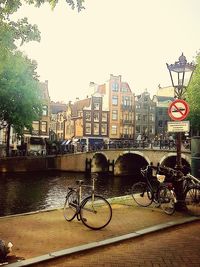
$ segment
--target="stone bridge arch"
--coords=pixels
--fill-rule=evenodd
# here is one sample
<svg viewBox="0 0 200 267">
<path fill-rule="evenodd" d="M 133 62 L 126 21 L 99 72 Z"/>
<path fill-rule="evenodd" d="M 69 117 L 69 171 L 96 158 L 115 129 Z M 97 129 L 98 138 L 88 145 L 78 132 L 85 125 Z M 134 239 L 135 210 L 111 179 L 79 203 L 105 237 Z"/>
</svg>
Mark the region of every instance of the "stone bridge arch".
<svg viewBox="0 0 200 267">
<path fill-rule="evenodd" d="M 109 171 L 109 167 L 108 163 L 109 159 L 108 160 L 107 155 L 104 155 L 106 154 L 102 152 L 98 152 L 94 154 L 91 161 L 91 172 L 107 172 Z"/>
<path fill-rule="evenodd" d="M 148 158 L 144 156 L 144 154 L 138 151 L 136 152 L 125 152 L 120 154 L 116 160 L 115 158 L 114 167 L 114 175 L 129 175 L 134 174 L 135 177 L 137 174 L 140 175 L 140 168 L 141 168 L 149 164 L 150 162 Z"/>
<path fill-rule="evenodd" d="M 150 162 L 149 158 L 145 156 L 142 152 L 138 151 L 118 151 L 118 153 L 112 154 L 105 153 L 101 151 L 102 152 L 96 152 L 91 155 L 92 156 L 91 161 L 91 172 L 107 172 L 111 171 L 116 175 L 125 175 L 140 174 L 140 169 L 150 163 Z M 112 168 L 110 168 L 110 165 L 112 165 Z"/>
<path fill-rule="evenodd" d="M 141 150 L 133 149 L 131 150 L 119 149 L 111 150 L 102 150 L 94 152 L 89 152 L 85 153 L 88 162 L 91 162 L 91 167 L 86 170 L 93 172 L 111 172 L 115 174 L 113 175 L 129 174 L 131 175 L 136 172 L 139 172 L 140 168 L 152 162 L 154 166 L 159 163 L 166 166 L 171 167 L 175 167 L 176 163 L 176 151 L 148 149 Z M 190 168 L 191 156 L 190 151 L 182 153 L 182 160 L 183 164 Z"/>
<path fill-rule="evenodd" d="M 159 163 L 160 163 L 161 166 L 165 166 L 173 168 L 176 166 L 176 161 L 177 153 L 173 152 L 172 152 L 170 153 L 169 153 L 165 155 L 161 158 Z M 191 171 L 191 168 L 190 159 L 187 155 L 183 154 L 181 155 L 182 161 L 182 165 L 185 166 Z"/>
</svg>

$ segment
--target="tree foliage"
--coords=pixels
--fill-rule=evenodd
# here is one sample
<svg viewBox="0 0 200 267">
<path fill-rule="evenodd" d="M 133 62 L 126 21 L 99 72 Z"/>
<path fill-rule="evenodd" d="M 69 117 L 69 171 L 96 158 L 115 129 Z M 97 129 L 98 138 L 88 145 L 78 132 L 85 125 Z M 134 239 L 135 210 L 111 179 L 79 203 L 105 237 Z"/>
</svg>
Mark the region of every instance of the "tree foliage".
<svg viewBox="0 0 200 267">
<path fill-rule="evenodd" d="M 21 45 L 30 41 L 40 41 L 40 33 L 37 26 L 29 24 L 27 18 L 23 18 L 17 21 L 12 21 L 11 15 L 19 9 L 23 5 L 23 0 L 0 0 L 0 58 L 0 129 L 3 127 L 7 127 L 7 156 L 9 153 L 9 143 L 10 127 L 12 126 L 18 135 L 22 135 L 25 126 L 29 130 L 31 129 L 33 120 L 38 120 L 41 114 L 42 108 L 38 77 L 36 72 L 37 64 L 29 59 L 22 53 L 17 50 L 17 41 Z M 53 9 L 55 7 L 59 0 L 24 0 L 24 2 L 40 7 L 43 3 L 49 3 Z M 84 8 L 83 5 L 84 0 L 66 0 L 67 4 L 70 5 L 72 9 L 77 8 L 78 12 Z"/>
<path fill-rule="evenodd" d="M 15 54 L 11 54 L 3 61 L 4 65 L 0 73 L 0 99 L 1 97 L 0 106 L 0 121 L 4 122 L 4 127 L 6 124 L 13 126 L 13 127 L 19 135 L 22 135 L 24 127 L 31 129 L 32 121 L 39 119 L 40 113 L 41 115 L 42 104 L 39 99 L 41 98 L 39 84 L 35 70 L 36 68 L 36 64 L 20 53 L 22 52 L 16 52 Z"/>
<path fill-rule="evenodd" d="M 192 128 L 198 131 L 200 130 L 200 54 L 198 54 L 196 58 L 196 64 L 197 62 L 196 68 L 193 75 L 192 79 L 187 91 L 187 102 L 189 103 L 190 109 L 189 120 L 190 118 Z"/>
</svg>

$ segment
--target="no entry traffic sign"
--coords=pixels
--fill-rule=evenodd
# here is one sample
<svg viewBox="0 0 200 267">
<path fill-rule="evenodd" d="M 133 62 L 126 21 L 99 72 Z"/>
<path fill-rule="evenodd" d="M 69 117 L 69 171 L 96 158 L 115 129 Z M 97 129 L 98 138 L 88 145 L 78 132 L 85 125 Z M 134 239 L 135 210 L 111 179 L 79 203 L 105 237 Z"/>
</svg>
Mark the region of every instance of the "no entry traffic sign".
<svg viewBox="0 0 200 267">
<path fill-rule="evenodd" d="M 170 105 L 168 109 L 168 115 L 173 119 L 171 120 L 179 121 L 184 120 L 187 116 L 189 112 L 189 108 L 188 104 L 184 100 L 178 99 L 174 101 L 170 104 Z"/>
</svg>

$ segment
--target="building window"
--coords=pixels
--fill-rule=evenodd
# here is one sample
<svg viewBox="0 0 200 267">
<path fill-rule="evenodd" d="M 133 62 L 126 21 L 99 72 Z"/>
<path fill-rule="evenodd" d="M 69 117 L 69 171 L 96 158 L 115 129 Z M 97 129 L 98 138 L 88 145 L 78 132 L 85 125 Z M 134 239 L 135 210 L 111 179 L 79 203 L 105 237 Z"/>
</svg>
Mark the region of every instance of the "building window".
<svg viewBox="0 0 200 267">
<path fill-rule="evenodd" d="M 146 133 L 147 131 L 147 126 L 143 126 L 143 133 Z"/>
<path fill-rule="evenodd" d="M 39 132 L 39 121 L 33 121 L 32 125 L 34 133 L 35 132 Z"/>
<path fill-rule="evenodd" d="M 136 133 L 141 133 L 140 126 L 138 125 L 136 125 Z"/>
<path fill-rule="evenodd" d="M 123 96 L 122 100 L 122 104 L 125 106 L 130 106 L 131 104 L 131 98 L 128 96 Z"/>
<path fill-rule="evenodd" d="M 94 122 L 99 122 L 99 112 L 94 112 Z"/>
<path fill-rule="evenodd" d="M 95 102 L 94 105 L 94 110 L 99 110 L 100 106 L 100 104 Z"/>
<path fill-rule="evenodd" d="M 143 122 L 146 122 L 147 120 L 147 115 L 143 115 Z"/>
<path fill-rule="evenodd" d="M 116 95 L 112 96 L 112 105 L 118 105 L 118 96 L 114 96 Z"/>
<path fill-rule="evenodd" d="M 119 88 L 119 87 L 118 83 L 114 82 L 116 83 L 112 83 L 112 91 L 114 92 L 118 92 Z"/>
<path fill-rule="evenodd" d="M 82 111 L 78 111 L 78 116 L 81 117 L 83 116 L 83 112 Z"/>
<path fill-rule="evenodd" d="M 122 87 L 121 91 L 124 92 L 128 92 L 128 88 L 126 87 Z"/>
<path fill-rule="evenodd" d="M 153 114 L 151 114 L 149 115 L 149 119 L 152 123 L 154 121 L 154 117 Z"/>
<path fill-rule="evenodd" d="M 85 115 L 86 121 L 91 121 L 91 112 L 86 112 Z"/>
<path fill-rule="evenodd" d="M 101 127 L 101 134 L 103 135 L 107 135 L 107 124 L 102 124 Z"/>
<path fill-rule="evenodd" d="M 47 122 L 46 121 L 42 121 L 41 126 L 41 131 L 44 133 L 48 132 L 47 131 Z"/>
<path fill-rule="evenodd" d="M 111 134 L 116 135 L 117 133 L 117 126 L 116 125 L 112 125 L 111 132 Z"/>
<path fill-rule="evenodd" d="M 141 105 L 140 104 L 136 104 L 136 109 L 140 109 L 141 107 Z"/>
<path fill-rule="evenodd" d="M 149 132 L 150 134 L 154 134 L 153 128 L 154 127 L 150 125 L 149 128 Z"/>
<path fill-rule="evenodd" d="M 48 114 L 48 106 L 46 105 L 44 105 L 42 110 L 42 114 L 43 116 L 47 116 Z"/>
<path fill-rule="evenodd" d="M 91 123 L 86 123 L 85 133 L 87 134 L 91 134 Z"/>
<path fill-rule="evenodd" d="M 112 113 L 112 120 L 118 120 L 118 111 L 117 110 L 113 110 Z"/>
<path fill-rule="evenodd" d="M 99 135 L 99 124 L 98 123 L 94 123 L 94 135 Z"/>
<path fill-rule="evenodd" d="M 107 121 L 108 117 L 107 119 L 107 114 L 108 113 L 104 112 L 102 114 L 102 120 L 103 122 L 107 122 Z"/>
<path fill-rule="evenodd" d="M 128 127 L 126 125 L 123 129 L 123 133 L 124 135 L 128 135 L 129 131 Z"/>
<path fill-rule="evenodd" d="M 136 114 L 136 121 L 140 121 L 141 119 L 141 114 Z"/>
<path fill-rule="evenodd" d="M 144 109 L 148 109 L 148 104 L 146 103 L 144 103 L 143 106 Z"/>
<path fill-rule="evenodd" d="M 161 127 L 163 126 L 163 121 L 159 120 L 158 122 L 158 126 Z"/>
<path fill-rule="evenodd" d="M 62 121 L 61 123 L 61 128 L 62 132 L 64 128 L 64 123 Z"/>
</svg>

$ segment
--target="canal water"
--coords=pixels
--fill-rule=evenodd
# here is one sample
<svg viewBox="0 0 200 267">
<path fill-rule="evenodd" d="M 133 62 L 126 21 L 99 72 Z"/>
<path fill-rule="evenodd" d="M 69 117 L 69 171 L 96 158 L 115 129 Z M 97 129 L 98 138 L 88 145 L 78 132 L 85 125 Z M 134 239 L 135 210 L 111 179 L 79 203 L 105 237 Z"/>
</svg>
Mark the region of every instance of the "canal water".
<svg viewBox="0 0 200 267">
<path fill-rule="evenodd" d="M 39 210 L 62 207 L 64 203 L 68 185 L 69 186 L 76 186 L 76 179 L 83 179 L 85 184 L 91 185 L 91 176 L 83 173 L 57 172 L 41 173 L 37 173 L 3 174 L 0 175 L 0 216 L 3 216 L 28 212 Z M 107 198 L 121 196 L 129 194 L 131 186 L 140 177 L 126 176 L 113 176 L 100 174 L 95 183 L 95 192 Z M 85 190 L 84 192 L 85 196 L 87 193 Z"/>
</svg>

